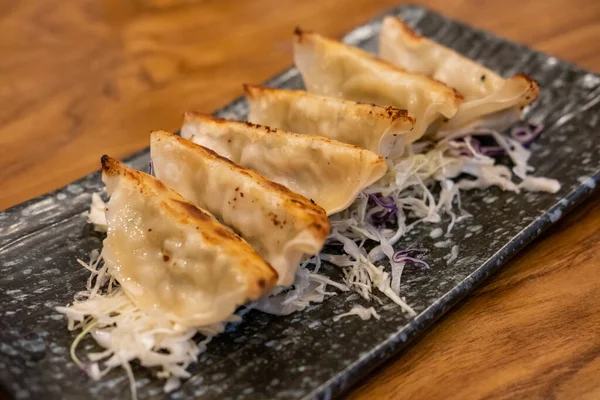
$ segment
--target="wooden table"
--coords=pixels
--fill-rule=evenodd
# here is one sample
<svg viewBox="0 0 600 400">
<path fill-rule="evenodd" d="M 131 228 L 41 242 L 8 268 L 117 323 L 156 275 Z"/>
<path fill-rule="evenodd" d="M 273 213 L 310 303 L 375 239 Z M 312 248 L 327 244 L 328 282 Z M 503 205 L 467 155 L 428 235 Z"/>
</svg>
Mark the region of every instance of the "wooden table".
<svg viewBox="0 0 600 400">
<path fill-rule="evenodd" d="M 147 146 L 149 130 L 178 128 L 184 110 L 212 111 L 241 94 L 242 82 L 259 83 L 292 64 L 290 37 L 296 24 L 336 38 L 394 5 L 398 1 L 348 0 L 273 1 L 132 0 L 17 0 L 0 2 L 0 176 L 0 210 L 56 188 L 97 169 L 103 152 L 120 158 Z M 351 394 L 352 399 L 441 398 L 600 398 L 600 196 L 588 202 L 467 299 L 406 353 L 374 374 Z M 431 0 L 424 3 L 452 17 L 597 71 L 600 67 L 600 0 L 494 1 L 472 0 Z"/>
</svg>

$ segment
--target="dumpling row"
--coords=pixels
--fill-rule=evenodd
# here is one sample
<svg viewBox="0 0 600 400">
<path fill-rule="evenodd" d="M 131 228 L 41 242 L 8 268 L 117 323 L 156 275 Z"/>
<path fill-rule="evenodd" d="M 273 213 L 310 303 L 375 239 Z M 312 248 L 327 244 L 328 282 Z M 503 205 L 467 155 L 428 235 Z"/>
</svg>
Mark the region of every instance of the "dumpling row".
<svg viewBox="0 0 600 400">
<path fill-rule="evenodd" d="M 487 128 L 503 130 L 520 119 L 523 108 L 533 102 L 539 93 L 537 82 L 522 73 L 506 79 L 472 60 L 427 38 L 418 35 L 397 17 L 386 17 L 383 21 L 379 39 L 380 58 L 375 57 L 365 51 L 297 29 L 295 34 L 294 59 L 309 92 L 344 99 L 396 107 L 408 111 L 414 119 L 414 128 L 402 135 L 403 143 L 378 148 L 378 153 L 393 158 L 402 154 L 402 147 L 417 140 L 426 134 L 440 137 L 458 129 Z M 251 119 L 254 110 L 251 104 Z"/>
<path fill-rule="evenodd" d="M 151 136 L 151 155 L 155 177 L 133 169 L 107 156 L 102 159 L 103 178 L 110 196 L 106 211 L 108 229 L 103 252 L 109 271 L 120 283 L 124 291 L 138 306 L 157 318 L 165 318 L 184 326 L 201 326 L 227 320 L 239 305 L 269 294 L 276 285 L 285 286 L 292 284 L 296 269 L 303 256 L 318 254 L 329 232 L 328 214 L 347 208 L 359 192 L 382 176 L 388 169 L 383 158 L 366 149 L 318 136 L 296 134 L 243 122 L 228 121 L 189 112 L 181 134 L 207 146 L 205 147 L 168 132 L 153 132 Z"/>
<path fill-rule="evenodd" d="M 230 121 L 196 113 L 186 113 L 180 137 L 166 132 L 153 132 L 151 138 L 151 154 L 155 177 L 136 171 L 106 156 L 102 158 L 103 178 L 111 198 L 106 208 L 108 231 L 103 253 L 111 274 L 118 280 L 129 297 L 140 307 L 159 318 L 167 318 L 185 326 L 199 326 L 227 320 L 239 305 L 270 293 L 276 285 L 289 286 L 302 256 L 319 253 L 330 230 L 327 216 L 347 208 L 363 189 L 380 179 L 387 171 L 386 157 L 393 159 L 404 154 L 408 145 L 428 134 L 442 135 L 450 129 L 484 125 L 504 126 L 520 115 L 520 108 L 534 100 L 538 90 L 536 83 L 522 74 L 505 80 L 489 70 L 428 39 L 419 37 L 398 19 L 385 18 L 380 37 L 381 56 L 392 63 L 376 58 L 361 50 L 297 29 L 293 55 L 308 92 L 245 86 L 249 107 L 248 122 Z"/>
</svg>

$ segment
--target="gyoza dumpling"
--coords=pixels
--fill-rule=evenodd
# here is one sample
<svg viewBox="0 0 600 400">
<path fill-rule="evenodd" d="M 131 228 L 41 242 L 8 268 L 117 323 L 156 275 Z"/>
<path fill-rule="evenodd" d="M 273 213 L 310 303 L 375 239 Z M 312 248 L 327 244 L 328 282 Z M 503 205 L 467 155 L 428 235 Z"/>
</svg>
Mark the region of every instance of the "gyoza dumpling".
<svg viewBox="0 0 600 400">
<path fill-rule="evenodd" d="M 312 94 L 303 91 L 287 90 L 245 85 L 249 107 L 248 120 L 253 123 L 264 125 L 297 133 L 318 135 L 365 148 L 383 156 L 396 156 L 401 154 L 408 143 L 404 136 L 410 136 L 415 120 L 408 112 L 391 106 L 385 107 Z"/>
<path fill-rule="evenodd" d="M 520 118 L 522 108 L 530 103 L 537 97 L 539 90 L 537 83 L 525 75 L 521 74 L 505 79 L 481 65 L 427 38 L 419 36 L 400 20 L 394 17 L 386 17 L 383 21 L 380 37 L 380 57 L 408 70 L 427 75 L 457 89 L 465 98 L 456 115 L 440 128 L 445 131 L 473 124 L 501 130 L 509 126 Z"/>
<path fill-rule="evenodd" d="M 201 207 L 209 211 L 247 240 L 260 255 L 275 268 L 279 276 L 278 285 L 289 285 L 293 282 L 294 274 L 304 254 L 313 255 L 320 251 L 329 232 L 329 222 L 323 209 L 305 198 L 276 183 L 270 181 L 254 171 L 239 166 L 210 150 L 168 132 L 153 132 L 151 138 L 151 151 L 154 173 L 161 181 Z"/>
<path fill-rule="evenodd" d="M 129 168 L 118 161 L 107 156 L 102 156 L 102 178 L 111 197 L 106 206 L 106 215 L 108 230 L 102 253 L 109 272 L 119 283 L 130 299 L 139 307 L 157 318 L 165 318 L 184 326 L 203 326 L 223 321 L 233 314 L 236 308 L 247 301 L 257 299 L 270 292 L 277 281 L 277 272 L 255 252 L 250 245 L 207 213 L 194 205 L 150 175 Z"/>
<path fill-rule="evenodd" d="M 314 201 L 325 210 L 328 216 L 349 207 L 360 191 L 381 178 L 387 170 L 387 166 L 383 158 L 368 150 L 319 136 L 298 134 L 246 122 L 231 121 L 194 113 L 187 113 L 181 132 L 182 137 L 189 139 L 247 168 L 255 170 L 267 178 L 284 186 Z"/>
<path fill-rule="evenodd" d="M 453 89 L 439 82 L 420 74 L 410 73 L 388 62 L 381 60 L 362 50 L 325 38 L 313 33 L 305 33 L 297 29 L 295 33 L 294 54 L 295 64 L 301 73 L 308 92 L 361 102 L 395 107 L 405 109 L 415 117 L 416 121 L 413 131 L 405 137 L 410 143 L 420 139 L 430 124 L 441 116 L 449 119 L 455 115 L 461 100 L 461 95 Z"/>
</svg>

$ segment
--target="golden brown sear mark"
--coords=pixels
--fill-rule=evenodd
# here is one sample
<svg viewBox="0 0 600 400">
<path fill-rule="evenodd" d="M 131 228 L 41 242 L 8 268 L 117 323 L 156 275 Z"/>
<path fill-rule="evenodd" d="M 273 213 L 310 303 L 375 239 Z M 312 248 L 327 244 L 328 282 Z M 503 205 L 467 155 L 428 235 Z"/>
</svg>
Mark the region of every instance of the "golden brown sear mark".
<svg viewBox="0 0 600 400">
<path fill-rule="evenodd" d="M 465 100 L 464 99 L 464 97 L 462 93 L 461 93 L 457 90 L 454 88 L 450 88 L 453 90 L 454 96 L 457 99 L 461 101 Z M 444 84 L 444 86 L 448 86 L 446 85 Z"/>
<path fill-rule="evenodd" d="M 396 19 L 399 24 L 406 34 L 416 40 L 420 40 L 424 37 L 418 34 L 414 31 L 407 25 L 403 22 L 397 19 Z"/>
<path fill-rule="evenodd" d="M 228 228 L 222 226 L 218 226 L 214 229 L 214 233 L 218 236 L 228 239 L 239 241 L 241 240 L 241 238 Z"/>
<path fill-rule="evenodd" d="M 242 124 L 246 125 L 248 127 L 255 129 L 260 129 L 265 131 L 268 133 L 275 132 L 279 131 L 275 128 L 274 128 L 264 125 L 256 124 L 246 121 L 241 122 L 239 121 L 229 121 L 227 122 Z"/>
<path fill-rule="evenodd" d="M 153 178 L 153 182 L 158 189 L 160 191 L 164 190 L 168 190 L 168 189 L 164 184 L 163 182 L 155 178 Z"/>
<path fill-rule="evenodd" d="M 282 225 L 282 221 L 280 221 L 278 216 L 274 213 L 273 212 L 269 212 L 268 215 L 272 222 L 274 226 L 277 226 Z"/>
<path fill-rule="evenodd" d="M 107 155 L 103 155 L 101 158 L 102 172 L 109 176 L 114 176 L 125 175 L 139 187 L 140 193 L 144 194 L 144 189 L 145 187 L 143 179 L 143 173 L 139 171 L 129 169 L 126 165 L 115 159 Z"/>
<path fill-rule="evenodd" d="M 414 124 L 415 122 L 415 118 L 411 115 L 410 115 L 408 111 L 403 109 L 399 109 L 394 107 L 389 106 L 385 108 L 385 112 L 388 118 L 389 118 L 395 121 L 397 119 L 405 119 L 409 121 L 410 123 Z"/>
<path fill-rule="evenodd" d="M 103 155 L 101 158 L 101 164 L 103 173 L 105 173 L 111 176 L 120 174 L 119 173 L 119 161 L 118 161 L 107 155 Z"/>
<path fill-rule="evenodd" d="M 242 84 L 243 89 L 246 93 L 248 95 L 252 97 L 254 88 L 254 86 L 249 84 L 243 83 L 245 84 Z"/>
<path fill-rule="evenodd" d="M 189 216 L 200 221 L 207 221 L 211 220 L 211 217 L 200 209 L 194 205 L 185 201 L 180 200 L 176 199 L 173 199 L 173 202 L 177 203 Z"/>
</svg>

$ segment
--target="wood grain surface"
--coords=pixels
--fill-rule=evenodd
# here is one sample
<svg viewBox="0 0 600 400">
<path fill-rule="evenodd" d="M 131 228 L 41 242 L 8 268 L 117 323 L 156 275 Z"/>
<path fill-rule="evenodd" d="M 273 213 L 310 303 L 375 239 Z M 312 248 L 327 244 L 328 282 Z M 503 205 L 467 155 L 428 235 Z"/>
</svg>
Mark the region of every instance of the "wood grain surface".
<svg viewBox="0 0 600 400">
<path fill-rule="evenodd" d="M 292 64 L 290 37 L 296 24 L 336 38 L 399 3 L 395 1 L 351 0 L 255 0 L 251 1 L 169 0 L 3 0 L 0 9 L 0 210 L 61 186 L 98 168 L 101 153 L 122 157 L 148 146 L 148 133 L 154 129 L 177 130 L 184 110 L 213 111 L 241 94 L 241 83 L 259 83 Z M 402 356 L 375 373 L 351 394 L 352 399 L 445 398 L 600 398 L 600 197 L 594 199 L 566 220 L 476 292 Z M 430 0 L 422 3 L 454 18 L 573 62 L 595 71 L 600 71 L 600 0 L 493 1 L 489 0 Z"/>
</svg>

